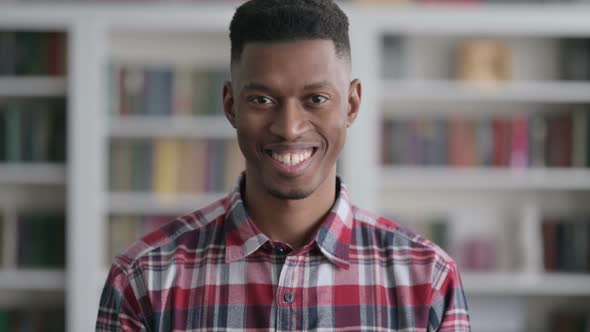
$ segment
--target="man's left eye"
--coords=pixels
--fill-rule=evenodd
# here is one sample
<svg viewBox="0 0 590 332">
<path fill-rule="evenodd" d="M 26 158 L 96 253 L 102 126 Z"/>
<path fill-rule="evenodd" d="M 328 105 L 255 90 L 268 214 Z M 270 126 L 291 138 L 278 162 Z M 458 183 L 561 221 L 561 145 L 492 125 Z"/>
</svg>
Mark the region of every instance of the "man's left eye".
<svg viewBox="0 0 590 332">
<path fill-rule="evenodd" d="M 325 102 L 329 99 L 328 98 L 322 95 L 312 95 L 310 99 L 312 103 L 316 104 L 320 104 Z"/>
</svg>

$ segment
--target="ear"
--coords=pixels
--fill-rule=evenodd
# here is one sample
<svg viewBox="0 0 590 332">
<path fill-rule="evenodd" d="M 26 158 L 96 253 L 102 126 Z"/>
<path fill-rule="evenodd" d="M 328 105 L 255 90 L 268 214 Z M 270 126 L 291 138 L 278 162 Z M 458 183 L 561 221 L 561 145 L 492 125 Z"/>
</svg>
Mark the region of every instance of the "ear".
<svg viewBox="0 0 590 332">
<path fill-rule="evenodd" d="M 236 115 L 234 109 L 234 100 L 232 87 L 231 82 L 227 81 L 223 85 L 223 107 L 225 115 L 228 120 L 234 129 L 236 127 Z"/>
<path fill-rule="evenodd" d="M 355 120 L 357 116 L 360 109 L 361 98 L 362 94 L 362 87 L 361 83 L 359 79 L 354 79 L 350 84 L 348 98 L 348 102 L 347 123 L 347 127 L 350 127 Z"/>
</svg>

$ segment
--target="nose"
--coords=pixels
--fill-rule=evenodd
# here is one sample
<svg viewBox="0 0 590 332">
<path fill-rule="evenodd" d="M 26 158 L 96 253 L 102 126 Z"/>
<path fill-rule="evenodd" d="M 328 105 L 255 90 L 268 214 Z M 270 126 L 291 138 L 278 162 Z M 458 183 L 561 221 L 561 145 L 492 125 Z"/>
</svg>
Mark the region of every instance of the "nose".
<svg viewBox="0 0 590 332">
<path fill-rule="evenodd" d="M 293 141 L 301 137 L 306 132 L 309 127 L 307 112 L 297 101 L 292 100 L 283 103 L 280 107 L 275 108 L 272 120 L 270 126 L 270 131 L 273 135 L 278 136 L 287 141 Z"/>
</svg>

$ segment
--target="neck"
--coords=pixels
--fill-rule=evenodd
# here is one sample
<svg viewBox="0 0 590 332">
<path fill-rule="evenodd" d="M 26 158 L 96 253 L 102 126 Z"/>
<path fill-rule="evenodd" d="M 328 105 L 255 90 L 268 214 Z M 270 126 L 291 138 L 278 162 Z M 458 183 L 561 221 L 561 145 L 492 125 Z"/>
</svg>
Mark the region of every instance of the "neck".
<svg viewBox="0 0 590 332">
<path fill-rule="evenodd" d="M 257 227 L 270 239 L 287 243 L 294 248 L 298 248 L 306 244 L 321 224 L 324 218 L 330 210 L 334 202 L 336 194 L 336 177 L 335 170 L 333 175 L 328 177 L 313 193 L 304 199 L 294 200 L 281 199 L 272 195 L 264 188 L 259 187 L 257 181 L 248 181 L 247 171 L 244 198 L 247 209 Z"/>
</svg>

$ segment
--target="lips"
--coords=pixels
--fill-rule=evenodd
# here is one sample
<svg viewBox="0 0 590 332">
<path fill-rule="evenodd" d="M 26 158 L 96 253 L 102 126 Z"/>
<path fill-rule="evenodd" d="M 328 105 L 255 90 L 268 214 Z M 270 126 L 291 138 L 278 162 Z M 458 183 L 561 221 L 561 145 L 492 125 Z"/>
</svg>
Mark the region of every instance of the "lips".
<svg viewBox="0 0 590 332">
<path fill-rule="evenodd" d="M 282 171 L 288 173 L 296 173 L 303 170 L 313 158 L 318 148 L 310 145 L 306 146 L 288 146 L 278 145 L 276 146 L 271 146 L 264 149 L 265 154 L 270 157 L 274 164 Z"/>
</svg>

